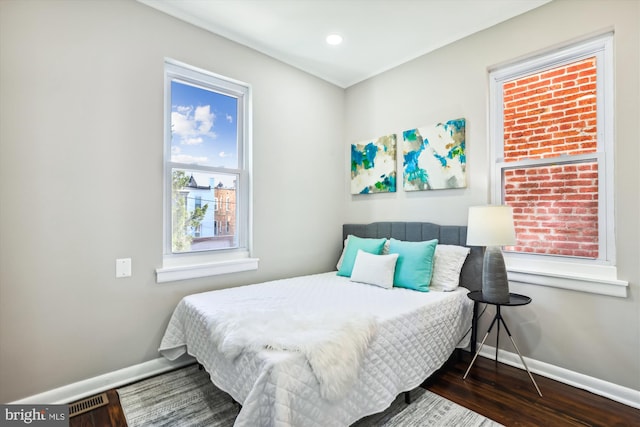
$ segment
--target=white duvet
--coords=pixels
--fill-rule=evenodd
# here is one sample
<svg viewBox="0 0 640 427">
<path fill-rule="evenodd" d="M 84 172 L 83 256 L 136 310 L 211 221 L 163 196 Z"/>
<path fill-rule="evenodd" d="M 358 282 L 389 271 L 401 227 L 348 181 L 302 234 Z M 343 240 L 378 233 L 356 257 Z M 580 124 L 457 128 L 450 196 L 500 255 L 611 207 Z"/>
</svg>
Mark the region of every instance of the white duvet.
<svg viewBox="0 0 640 427">
<path fill-rule="evenodd" d="M 283 306 L 276 309 L 263 307 L 239 311 L 229 309 L 214 313 L 209 319 L 212 326 L 211 336 L 219 351 L 230 360 L 234 360 L 244 352 L 258 352 L 265 349 L 298 352 L 304 356 L 318 382 L 321 397 L 330 400 L 340 399 L 349 390 L 357 378 L 365 352 L 376 329 L 376 323 L 374 315 L 362 315 L 351 313 L 301 311 L 296 308 Z"/>
<path fill-rule="evenodd" d="M 172 361 L 186 352 L 195 357 L 211 375 L 212 382 L 242 404 L 235 426 L 347 426 L 364 416 L 385 410 L 398 394 L 416 387 L 444 363 L 455 348 L 468 345 L 473 303 L 466 297 L 467 289 L 461 288 L 453 292 L 418 292 L 399 288 L 385 289 L 353 282 L 332 272 L 186 296 L 176 307 L 161 343 L 159 352 Z M 351 350 L 343 345 L 352 339 L 356 342 Z M 342 350 L 344 356 L 331 363 Z"/>
</svg>

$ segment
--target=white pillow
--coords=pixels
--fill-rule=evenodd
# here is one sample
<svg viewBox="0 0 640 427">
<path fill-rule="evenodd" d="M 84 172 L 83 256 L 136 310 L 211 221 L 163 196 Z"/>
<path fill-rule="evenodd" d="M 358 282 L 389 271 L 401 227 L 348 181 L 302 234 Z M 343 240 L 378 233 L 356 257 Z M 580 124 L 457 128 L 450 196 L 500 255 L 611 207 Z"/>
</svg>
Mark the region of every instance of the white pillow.
<svg viewBox="0 0 640 427">
<path fill-rule="evenodd" d="M 342 264 L 344 256 L 348 242 L 351 235 L 348 235 L 346 239 L 344 240 L 343 245 L 343 249 L 340 256 L 336 266 L 337 270 L 340 270 L 340 268 Z"/>
<path fill-rule="evenodd" d="M 398 254 L 381 255 L 377 255 L 358 250 L 351 276 L 351 281 L 364 283 L 378 286 L 389 289 L 393 287 L 393 282 L 396 263 L 398 258 Z"/>
<path fill-rule="evenodd" d="M 430 286 L 430 290 L 443 291 L 454 291 L 459 285 L 460 273 L 463 265 L 470 251 L 470 248 L 453 245 L 437 245 L 434 254 L 434 266 L 432 280 Z"/>
</svg>

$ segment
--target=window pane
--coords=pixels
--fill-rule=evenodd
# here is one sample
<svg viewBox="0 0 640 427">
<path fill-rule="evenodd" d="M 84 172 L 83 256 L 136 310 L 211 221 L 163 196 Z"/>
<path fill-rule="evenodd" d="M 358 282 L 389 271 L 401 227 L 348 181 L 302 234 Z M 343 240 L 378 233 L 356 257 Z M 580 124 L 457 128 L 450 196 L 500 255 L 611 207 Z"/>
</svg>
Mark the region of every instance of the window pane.
<svg viewBox="0 0 640 427">
<path fill-rule="evenodd" d="M 237 120 L 238 102 L 237 98 L 181 82 L 176 80 L 171 80 L 171 161 L 181 163 L 215 167 L 238 168 L 238 129 Z"/>
<path fill-rule="evenodd" d="M 217 249 L 238 248 L 237 229 L 237 215 L 236 204 L 237 174 L 215 174 L 179 169 L 172 169 L 172 252 L 177 253 Z M 228 208 L 222 212 L 216 208 L 216 200 L 226 199 Z M 225 227 L 218 226 L 225 223 Z"/>
<path fill-rule="evenodd" d="M 596 162 L 575 163 L 512 169 L 504 171 L 504 202 L 513 207 L 518 245 L 504 249 L 519 252 L 592 258 L 598 258 L 598 167 Z"/>
<path fill-rule="evenodd" d="M 508 81 L 503 84 L 504 132 L 504 161 L 512 161 L 555 157 L 564 154 L 579 154 L 595 152 L 597 148 L 596 103 L 596 57 L 586 59 Z"/>
</svg>

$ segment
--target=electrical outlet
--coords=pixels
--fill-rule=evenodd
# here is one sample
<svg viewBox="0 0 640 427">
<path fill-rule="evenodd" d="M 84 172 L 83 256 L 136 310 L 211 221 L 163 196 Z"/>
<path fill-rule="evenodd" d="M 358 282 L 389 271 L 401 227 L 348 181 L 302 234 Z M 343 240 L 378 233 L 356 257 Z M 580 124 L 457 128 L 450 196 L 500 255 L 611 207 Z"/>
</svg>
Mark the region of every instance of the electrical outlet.
<svg viewBox="0 0 640 427">
<path fill-rule="evenodd" d="M 116 278 L 120 278 L 129 277 L 131 276 L 131 258 L 125 258 L 123 259 L 116 259 Z"/>
</svg>

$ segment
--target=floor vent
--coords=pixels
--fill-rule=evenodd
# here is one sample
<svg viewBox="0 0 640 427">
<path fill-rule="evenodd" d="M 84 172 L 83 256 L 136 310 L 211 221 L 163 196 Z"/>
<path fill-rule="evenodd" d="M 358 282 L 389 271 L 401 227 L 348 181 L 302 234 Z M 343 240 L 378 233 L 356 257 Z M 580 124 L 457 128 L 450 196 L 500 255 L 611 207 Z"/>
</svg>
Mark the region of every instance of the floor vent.
<svg viewBox="0 0 640 427">
<path fill-rule="evenodd" d="M 73 417 L 78 415 L 92 410 L 106 405 L 109 403 L 108 398 L 106 393 L 101 394 L 76 402 L 69 405 L 69 417 Z"/>
</svg>

